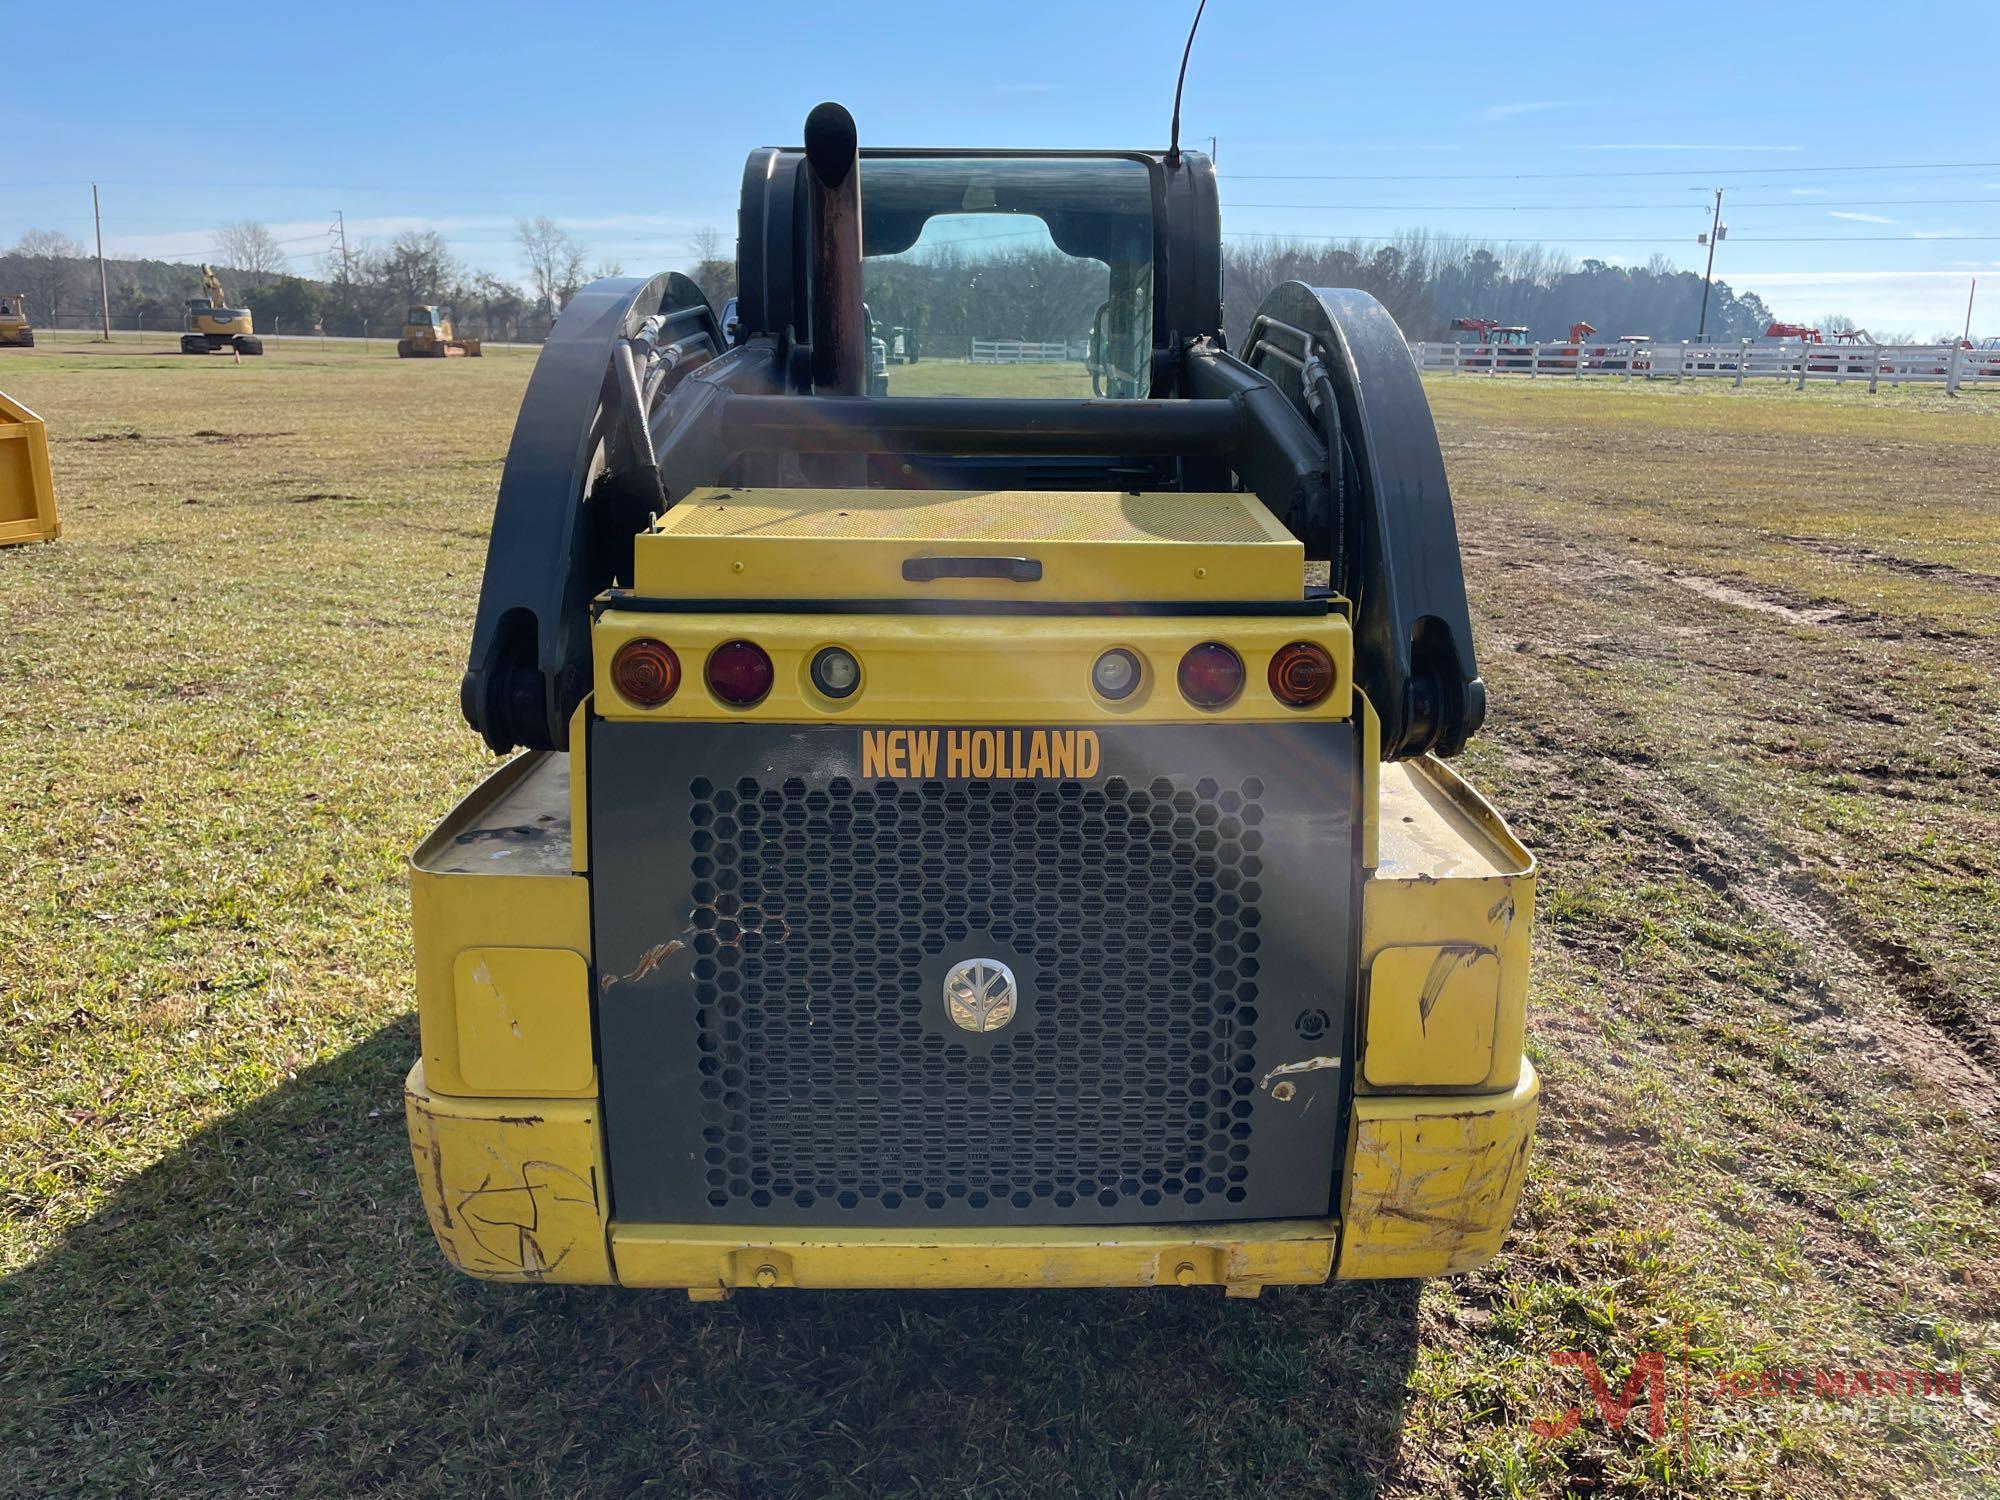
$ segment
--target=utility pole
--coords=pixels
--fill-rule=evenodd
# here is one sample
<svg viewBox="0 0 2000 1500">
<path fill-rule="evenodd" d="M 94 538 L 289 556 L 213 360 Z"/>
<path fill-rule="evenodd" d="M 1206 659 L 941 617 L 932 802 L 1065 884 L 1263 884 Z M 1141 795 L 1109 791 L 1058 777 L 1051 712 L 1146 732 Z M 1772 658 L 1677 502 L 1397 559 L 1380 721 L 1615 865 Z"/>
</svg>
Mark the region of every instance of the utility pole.
<svg viewBox="0 0 2000 1500">
<path fill-rule="evenodd" d="M 1210 157 L 1212 166 L 1218 157 L 1218 144 L 1216 136 L 1211 135 L 1210 139 L 1211 143 Z"/>
<path fill-rule="evenodd" d="M 97 258 L 100 280 L 100 289 L 103 341 L 107 343 L 111 342 L 111 332 L 108 302 L 108 287 L 102 241 L 101 217 L 97 184 L 92 183 L 93 203 L 93 217 L 95 226 Z"/>
<path fill-rule="evenodd" d="M 336 224 L 331 227 L 329 232 L 338 236 L 341 271 L 337 310 L 342 317 L 353 307 L 351 264 L 344 220 L 344 211 L 336 209 Z"/>
<path fill-rule="evenodd" d="M 351 282 L 351 267 L 347 239 L 344 226 L 344 212 L 336 209 L 336 225 L 334 230 L 339 239 L 342 270 L 342 279 L 344 283 Z"/>
<path fill-rule="evenodd" d="M 1976 294 L 1977 280 L 1973 277 L 1969 291 L 1964 328 L 1962 335 L 1962 342 L 1970 343 L 1970 330 L 1974 301 Z"/>
<path fill-rule="evenodd" d="M 1697 342 L 1705 341 L 1705 324 L 1717 242 L 1726 231 L 1721 223 L 1720 214 L 1724 191 L 1718 187 L 1714 195 L 1714 213 L 1711 231 L 1704 238 L 1708 248 L 1707 266 L 1704 277 L 1704 288 L 1697 337 Z"/>
</svg>

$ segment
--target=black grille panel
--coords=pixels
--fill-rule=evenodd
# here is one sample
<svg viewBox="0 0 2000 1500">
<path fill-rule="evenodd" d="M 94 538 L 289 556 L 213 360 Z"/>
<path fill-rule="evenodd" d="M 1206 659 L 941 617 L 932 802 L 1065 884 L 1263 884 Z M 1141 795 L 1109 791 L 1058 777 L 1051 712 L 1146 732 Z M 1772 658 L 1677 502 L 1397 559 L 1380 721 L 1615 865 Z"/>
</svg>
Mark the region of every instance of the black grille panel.
<svg viewBox="0 0 2000 1500">
<path fill-rule="evenodd" d="M 1251 1122 L 1256 1085 L 1263 805 L 1260 779 L 1127 782 L 809 782 L 791 778 L 688 785 L 694 939 L 692 945 L 705 1203 L 723 1218 L 771 1211 L 958 1218 L 996 1208 L 1145 1218 L 1174 1203 L 1180 1216 L 1227 1216 L 1252 1190 Z M 1015 1022 L 988 1037 L 959 1032 L 944 1019 L 939 977 L 952 960 L 995 955 L 1015 966 L 1025 998 Z"/>
<path fill-rule="evenodd" d="M 588 770 L 595 1005 L 612 1213 L 626 1223 L 801 1226 L 1106 1225 L 1327 1216 L 1345 1116 L 1341 1066 L 1353 1004 L 1356 732 L 1345 723 L 1102 726 L 1092 775 L 1073 779 L 863 779 L 861 728 L 847 725 L 594 723 Z M 943 991 L 952 965 L 977 958 L 1005 962 L 1019 977 L 1019 1006 L 1009 1023 L 981 1035 L 952 1024 Z"/>
</svg>

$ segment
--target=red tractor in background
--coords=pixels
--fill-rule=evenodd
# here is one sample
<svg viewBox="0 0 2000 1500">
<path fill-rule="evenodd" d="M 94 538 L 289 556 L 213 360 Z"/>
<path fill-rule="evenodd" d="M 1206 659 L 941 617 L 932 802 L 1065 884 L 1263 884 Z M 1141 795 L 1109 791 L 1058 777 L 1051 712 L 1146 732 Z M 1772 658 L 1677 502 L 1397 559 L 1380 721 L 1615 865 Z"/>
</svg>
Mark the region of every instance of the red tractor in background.
<svg viewBox="0 0 2000 1500">
<path fill-rule="evenodd" d="M 1767 327 L 1762 336 L 1763 341 L 1795 341 L 1812 344 L 1821 344 L 1825 342 L 1820 329 L 1798 324 L 1773 321 Z"/>
<path fill-rule="evenodd" d="M 1586 321 L 1572 322 L 1563 344 L 1543 346 L 1540 368 L 1547 370 L 1574 371 L 1578 369 L 1644 374 L 1651 371 L 1650 335 L 1622 335 L 1614 340 L 1595 340 L 1597 329 Z"/>
<path fill-rule="evenodd" d="M 1851 347 L 1856 345 L 1869 346 L 1874 342 L 1866 330 L 1857 328 L 1837 329 L 1833 336 L 1835 344 L 1849 347 L 1823 348 L 1828 343 L 1820 328 L 1772 320 L 1758 342 L 1797 342 L 1805 346 L 1802 356 L 1810 373 L 1863 376 L 1870 373 L 1868 358 Z"/>
<path fill-rule="evenodd" d="M 1454 338 L 1461 347 L 1459 368 L 1528 369 L 1534 358 L 1526 326 L 1501 326 L 1495 320 L 1462 317 L 1453 319 L 1450 328 L 1454 335 L 1469 333 L 1478 336 L 1474 339 Z"/>
</svg>

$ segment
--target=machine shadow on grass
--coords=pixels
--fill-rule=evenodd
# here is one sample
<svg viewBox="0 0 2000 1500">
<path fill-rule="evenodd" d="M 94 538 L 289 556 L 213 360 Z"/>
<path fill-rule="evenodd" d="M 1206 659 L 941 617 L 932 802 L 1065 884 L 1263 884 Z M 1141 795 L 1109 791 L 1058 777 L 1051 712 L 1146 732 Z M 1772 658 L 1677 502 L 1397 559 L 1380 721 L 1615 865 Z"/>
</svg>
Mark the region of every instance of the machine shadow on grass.
<svg viewBox="0 0 2000 1500">
<path fill-rule="evenodd" d="M 0 1287 L 0 1461 L 26 1494 L 129 1492 L 169 1478 L 176 1493 L 368 1492 L 420 1483 L 427 1493 L 625 1492 L 651 1483 L 694 1494 L 960 1493 L 1263 1492 L 1292 1482 L 1335 1493 L 1372 1494 L 1394 1468 L 1416 1340 L 1417 1283 L 1387 1283 L 1273 1290 L 1256 1302 L 1229 1303 L 1211 1292 L 746 1294 L 723 1306 L 696 1307 L 674 1293 L 484 1285 L 451 1273 L 436 1252 L 410 1177 L 399 1085 L 415 1046 L 414 1025 L 398 1022 L 196 1135 Z"/>
</svg>

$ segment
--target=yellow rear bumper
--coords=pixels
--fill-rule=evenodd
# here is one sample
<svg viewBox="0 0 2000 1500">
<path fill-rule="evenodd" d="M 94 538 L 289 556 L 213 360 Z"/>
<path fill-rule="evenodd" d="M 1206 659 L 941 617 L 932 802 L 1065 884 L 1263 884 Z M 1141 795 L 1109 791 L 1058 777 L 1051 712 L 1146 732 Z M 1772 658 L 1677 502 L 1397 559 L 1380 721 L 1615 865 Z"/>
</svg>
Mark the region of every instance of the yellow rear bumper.
<svg viewBox="0 0 2000 1500">
<path fill-rule="evenodd" d="M 1356 1099 L 1340 1219 L 1133 1227 L 1065 1226 L 1000 1229 L 864 1230 L 629 1224 L 611 1218 L 596 1100 L 473 1099 L 432 1094 L 419 1063 L 408 1076 L 406 1111 L 418 1180 L 439 1245 L 455 1267 L 480 1278 L 683 1288 L 698 1299 L 721 1298 L 738 1287 L 947 1288 L 1222 1286 L 1232 1295 L 1254 1296 L 1266 1285 L 1314 1283 L 1340 1278 L 1426 1276 L 1474 1268 L 1497 1251 L 1519 1195 L 1540 1083 L 1524 1061 L 1519 1084 L 1505 1093 Z"/>
</svg>

